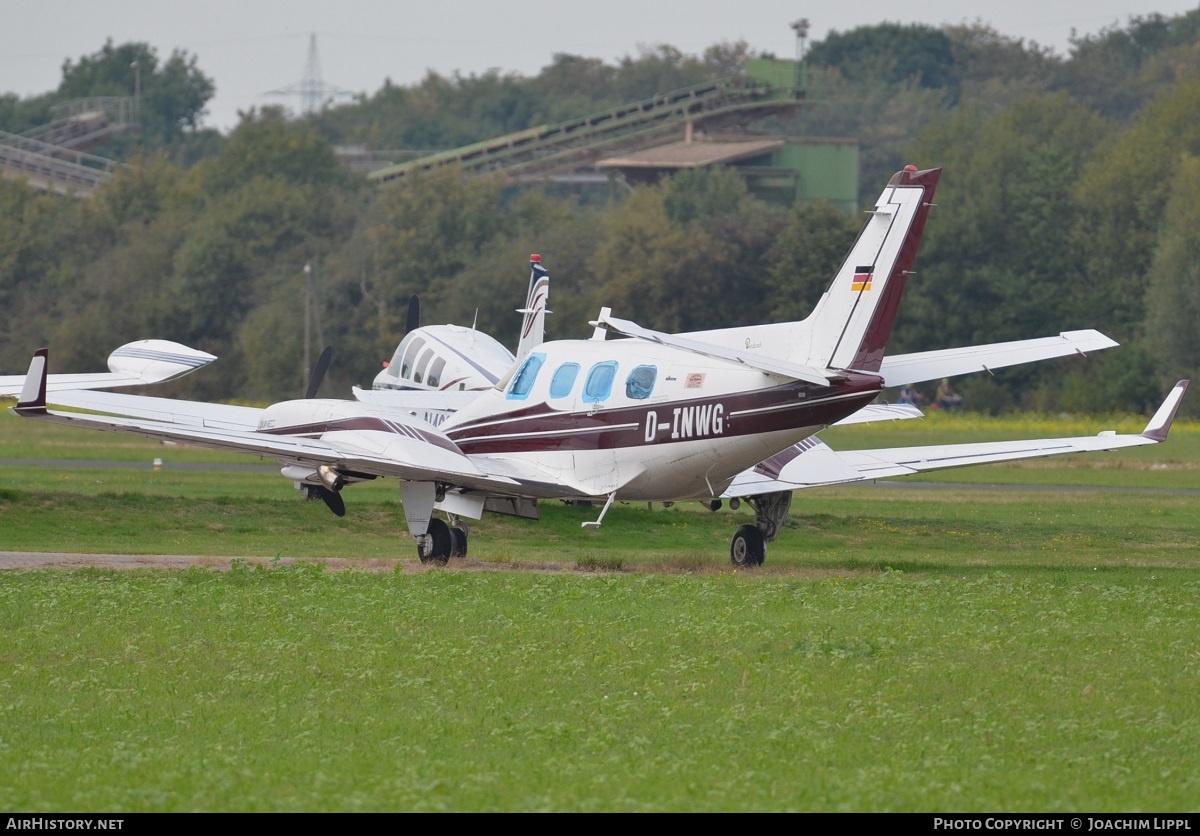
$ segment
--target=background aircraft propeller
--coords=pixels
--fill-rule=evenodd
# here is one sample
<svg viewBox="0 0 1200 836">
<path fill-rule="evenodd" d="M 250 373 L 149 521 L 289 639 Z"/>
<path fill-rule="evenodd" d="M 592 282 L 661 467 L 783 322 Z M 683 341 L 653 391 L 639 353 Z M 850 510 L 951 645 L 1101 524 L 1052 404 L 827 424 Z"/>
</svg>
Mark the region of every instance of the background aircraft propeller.
<svg viewBox="0 0 1200 836">
<path fill-rule="evenodd" d="M 420 327 L 420 302 L 418 294 L 414 294 L 410 297 L 405 328 L 405 334 L 410 333 Z"/>
<path fill-rule="evenodd" d="M 307 390 L 304 399 L 311 399 L 315 398 L 320 385 L 327 371 L 331 361 L 332 355 L 332 347 L 327 345 L 319 357 L 311 374 Z"/>
</svg>

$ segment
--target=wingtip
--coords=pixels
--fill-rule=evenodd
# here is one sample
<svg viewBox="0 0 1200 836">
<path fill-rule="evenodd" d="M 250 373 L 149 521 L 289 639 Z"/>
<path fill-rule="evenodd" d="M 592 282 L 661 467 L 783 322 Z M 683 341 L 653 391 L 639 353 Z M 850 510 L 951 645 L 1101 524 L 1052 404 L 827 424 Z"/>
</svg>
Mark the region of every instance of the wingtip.
<svg viewBox="0 0 1200 836">
<path fill-rule="evenodd" d="M 48 348 L 40 348 L 34 352 L 18 402 L 13 411 L 19 415 L 45 414 L 46 410 L 47 376 L 48 360 Z"/>
<path fill-rule="evenodd" d="M 1166 440 L 1170 429 L 1178 411 L 1184 393 L 1188 388 L 1190 381 L 1185 379 L 1178 382 L 1166 398 L 1141 434 L 1145 438 L 1161 443 Z"/>
</svg>

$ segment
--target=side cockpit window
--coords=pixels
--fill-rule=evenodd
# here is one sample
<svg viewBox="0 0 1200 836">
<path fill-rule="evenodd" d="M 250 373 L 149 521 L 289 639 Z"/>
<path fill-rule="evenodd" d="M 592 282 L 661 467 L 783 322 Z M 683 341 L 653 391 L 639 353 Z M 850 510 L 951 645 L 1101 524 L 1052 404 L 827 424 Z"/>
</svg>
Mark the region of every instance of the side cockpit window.
<svg viewBox="0 0 1200 836">
<path fill-rule="evenodd" d="M 653 390 L 656 380 L 657 371 L 655 366 L 643 365 L 635 368 L 628 376 L 625 383 L 627 397 L 631 399 L 645 399 L 649 397 Z"/>
<path fill-rule="evenodd" d="M 527 358 L 514 375 L 506 393 L 506 400 L 523 400 L 527 398 L 533 386 L 539 371 L 546 359 L 546 355 L 541 353 L 533 353 Z"/>
<path fill-rule="evenodd" d="M 597 403 L 605 400 L 610 396 L 618 365 L 616 361 L 604 361 L 593 366 L 589 372 L 585 384 L 582 400 L 586 403 Z"/>
<path fill-rule="evenodd" d="M 400 376 L 405 379 L 412 379 L 412 373 L 416 358 L 419 352 L 425 343 L 424 338 L 415 337 L 403 352 L 403 358 L 400 365 Z M 407 337 L 404 342 L 409 342 Z"/>
<path fill-rule="evenodd" d="M 563 363 L 555 372 L 550 382 L 549 394 L 551 399 L 562 399 L 571 393 L 580 370 L 580 365 L 576 363 Z"/>
</svg>

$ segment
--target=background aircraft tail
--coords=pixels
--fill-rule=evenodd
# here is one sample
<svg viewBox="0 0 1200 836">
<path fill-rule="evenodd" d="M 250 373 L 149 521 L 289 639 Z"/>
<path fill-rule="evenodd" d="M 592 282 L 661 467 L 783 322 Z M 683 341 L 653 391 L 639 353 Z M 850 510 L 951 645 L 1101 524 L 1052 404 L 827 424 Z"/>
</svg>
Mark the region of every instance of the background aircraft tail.
<svg viewBox="0 0 1200 836">
<path fill-rule="evenodd" d="M 531 253 L 530 260 L 531 276 L 525 306 L 516 312 L 524 314 L 519 342 L 516 354 L 516 361 L 520 362 L 531 351 L 544 341 L 544 331 L 545 315 L 549 312 L 547 308 L 549 281 L 549 275 L 542 265 L 540 255 Z"/>
<path fill-rule="evenodd" d="M 892 331 L 901 298 L 913 265 L 941 169 L 918 170 L 912 165 L 894 175 L 882 193 L 866 224 L 831 284 L 803 325 L 799 348 L 807 347 L 807 357 L 793 355 L 790 359 L 815 367 L 878 372 Z"/>
</svg>

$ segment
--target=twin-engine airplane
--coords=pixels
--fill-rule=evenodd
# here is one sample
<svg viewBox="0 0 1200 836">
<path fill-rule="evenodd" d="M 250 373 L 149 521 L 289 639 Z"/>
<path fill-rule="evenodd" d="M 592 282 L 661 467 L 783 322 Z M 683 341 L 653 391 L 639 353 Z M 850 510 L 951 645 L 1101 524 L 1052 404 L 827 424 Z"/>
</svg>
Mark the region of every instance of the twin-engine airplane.
<svg viewBox="0 0 1200 836">
<path fill-rule="evenodd" d="M 542 343 L 500 380 L 435 427 L 407 409 L 351 401 L 303 399 L 260 409 L 91 392 L 55 395 L 54 402 L 109 413 L 105 415 L 49 411 L 47 407 L 47 350 L 36 351 L 15 412 L 23 417 L 182 441 L 276 458 L 285 476 L 344 514 L 343 486 L 381 476 L 399 478 L 405 517 L 422 561 L 442 562 L 466 552 L 467 528 L 461 518 L 479 519 L 485 509 L 525 515 L 539 498 L 603 501 L 596 527 L 615 501 L 746 500 L 756 512 L 756 523 L 737 528 L 730 547 L 735 565 L 760 565 L 786 516 L 794 489 L 860 481 L 956 466 L 1163 442 L 1187 384 L 1179 382 L 1142 433 L 836 453 L 813 436 L 826 426 L 864 417 L 915 417 L 916 408 L 870 405 L 883 388 L 1108 348 L 1116 343 L 1095 331 L 1068 332 L 1055 337 L 887 357 L 886 348 L 941 172 L 908 166 L 889 181 L 847 258 L 811 315 L 803 321 L 678 334 L 655 332 L 602 311 L 592 339 Z M 440 509 L 451 524 L 433 516 Z"/>
</svg>

